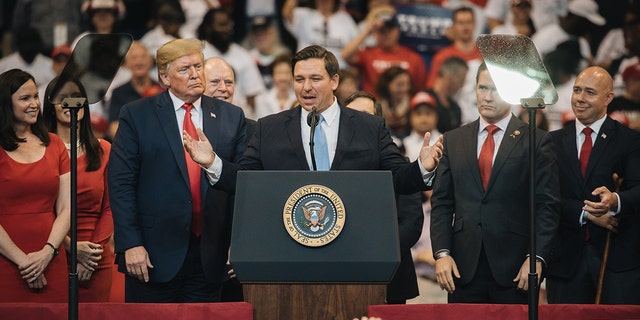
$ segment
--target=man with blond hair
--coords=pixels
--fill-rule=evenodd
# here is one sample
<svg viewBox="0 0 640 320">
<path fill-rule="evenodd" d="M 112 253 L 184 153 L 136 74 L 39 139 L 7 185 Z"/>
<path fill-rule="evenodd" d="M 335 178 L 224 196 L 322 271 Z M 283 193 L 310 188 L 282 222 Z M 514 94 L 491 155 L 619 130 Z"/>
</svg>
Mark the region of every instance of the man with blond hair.
<svg viewBox="0 0 640 320">
<path fill-rule="evenodd" d="M 240 157 L 246 146 L 245 119 L 241 109 L 224 101 L 204 96 L 204 65 L 202 41 L 195 39 L 177 39 L 164 44 L 157 52 L 157 64 L 159 79 L 168 90 L 164 93 L 125 104 L 120 112 L 119 127 L 113 142 L 109 170 L 109 191 L 115 227 L 116 260 L 119 266 L 119 271 L 125 273 L 125 302 L 208 302 L 220 300 L 220 289 L 225 273 L 230 231 L 230 199 L 227 193 L 212 189 L 210 181 L 217 178 L 208 174 L 186 155 L 181 139 L 182 133 L 195 135 L 196 130 L 201 129 L 215 147 L 218 155 L 228 161 L 234 161 Z"/>
</svg>

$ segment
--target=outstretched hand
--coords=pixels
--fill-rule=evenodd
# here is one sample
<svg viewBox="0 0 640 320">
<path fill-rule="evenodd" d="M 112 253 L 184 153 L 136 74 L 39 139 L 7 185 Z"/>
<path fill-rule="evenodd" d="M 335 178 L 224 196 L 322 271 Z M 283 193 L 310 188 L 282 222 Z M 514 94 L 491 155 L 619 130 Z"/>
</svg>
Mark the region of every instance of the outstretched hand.
<svg viewBox="0 0 640 320">
<path fill-rule="evenodd" d="M 443 154 L 443 136 L 440 136 L 436 142 L 432 145 L 430 145 L 431 133 L 427 132 L 424 136 L 423 144 L 420 151 L 419 158 L 423 166 L 426 170 L 430 172 L 435 170 Z"/>
<path fill-rule="evenodd" d="M 210 143 L 207 138 L 203 131 L 199 128 L 197 128 L 197 134 L 199 139 L 197 141 L 192 137 L 185 131 L 183 131 L 183 140 L 186 151 L 188 152 L 193 161 L 205 168 L 209 168 L 213 163 L 215 158 L 215 154 Z"/>
</svg>

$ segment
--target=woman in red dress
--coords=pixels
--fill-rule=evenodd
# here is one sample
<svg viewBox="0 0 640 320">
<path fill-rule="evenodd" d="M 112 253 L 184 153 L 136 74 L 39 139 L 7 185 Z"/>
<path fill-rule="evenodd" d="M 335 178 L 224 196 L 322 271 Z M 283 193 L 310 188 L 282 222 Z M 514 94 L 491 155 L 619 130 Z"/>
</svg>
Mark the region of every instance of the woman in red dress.
<svg viewBox="0 0 640 320">
<path fill-rule="evenodd" d="M 0 74 L 0 245 L 0 302 L 67 302 L 67 270 L 64 249 L 60 248 L 61 255 L 57 255 L 60 246 L 69 230 L 70 218 L 70 184 L 69 159 L 64 144 L 56 135 L 48 133 L 42 119 L 38 92 L 33 76 L 21 70 L 13 69 Z"/>
<path fill-rule="evenodd" d="M 113 233 L 113 221 L 108 199 L 106 170 L 111 146 L 109 142 L 97 139 L 92 132 L 89 107 L 86 101 L 78 112 L 78 123 L 77 162 L 78 166 L 77 185 L 77 255 L 78 259 L 77 266 L 79 285 L 78 297 L 80 302 L 109 302 L 112 279 L 112 272 L 115 256 L 113 247 L 110 243 Z M 63 109 L 61 103 L 64 98 L 71 97 L 87 97 L 84 87 L 77 79 L 54 78 L 46 89 L 43 113 L 43 117 L 48 130 L 58 135 L 70 152 L 70 116 L 69 109 Z M 69 251 L 70 239 L 67 235 L 64 242 L 65 248 Z"/>
</svg>

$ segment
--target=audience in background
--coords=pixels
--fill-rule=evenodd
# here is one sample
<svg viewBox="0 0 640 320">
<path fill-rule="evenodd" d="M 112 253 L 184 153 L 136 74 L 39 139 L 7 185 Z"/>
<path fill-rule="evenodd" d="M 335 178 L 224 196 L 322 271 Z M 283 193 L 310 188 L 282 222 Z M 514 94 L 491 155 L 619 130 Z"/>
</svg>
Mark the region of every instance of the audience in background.
<svg viewBox="0 0 640 320">
<path fill-rule="evenodd" d="M 183 36 L 180 32 L 182 25 L 184 25 L 186 21 L 185 15 L 179 3 L 171 1 L 159 1 L 153 6 L 155 27 L 153 28 L 143 35 L 140 41 L 145 45 L 155 58 L 157 50 L 164 44 L 176 38 L 183 38 Z"/>
<path fill-rule="evenodd" d="M 42 93 L 47 85 L 55 76 L 53 68 L 53 61 L 47 56 L 41 53 L 43 49 L 42 39 L 39 33 L 34 28 L 28 27 L 16 33 L 17 51 L 1 59 L 0 60 L 0 73 L 16 68 L 25 71 L 34 77 L 36 85 Z M 40 100 L 45 95 L 41 94 Z"/>
<path fill-rule="evenodd" d="M 297 101 L 293 87 L 293 79 L 291 65 L 291 55 L 285 54 L 275 58 L 271 64 L 270 69 L 273 81 L 273 87 L 267 91 L 260 94 L 256 97 L 256 106 L 255 110 L 257 119 L 288 109 Z"/>
<path fill-rule="evenodd" d="M 244 48 L 234 41 L 233 32 L 233 27 L 234 23 L 229 8 L 221 7 L 222 8 L 212 9 L 206 13 L 201 24 L 198 29 L 198 38 L 204 40 L 205 47 L 203 52 L 205 59 L 213 57 L 219 57 L 224 59 L 233 69 L 237 76 L 235 91 L 234 104 L 242 108 L 247 118 L 255 119 L 255 97 L 266 89 L 260 73 L 256 64 L 252 63 L 253 59 L 248 50 Z"/>
<path fill-rule="evenodd" d="M 131 80 L 128 82 L 114 89 L 111 98 L 109 108 L 109 136 L 114 137 L 119 124 L 119 114 L 123 105 L 138 99 L 155 95 L 164 91 L 164 88 L 150 77 L 150 73 L 154 65 L 153 58 L 151 54 L 142 42 L 136 41 L 131 46 L 124 60 L 124 66 L 131 72 Z"/>
<path fill-rule="evenodd" d="M 339 69 L 338 73 L 340 81 L 337 88 L 334 93 L 339 102 L 344 105 L 347 98 L 357 91 L 358 91 L 360 83 L 359 79 L 358 74 L 355 70 L 351 69 Z"/>
<path fill-rule="evenodd" d="M 408 119 L 409 105 L 409 101 L 413 92 L 410 74 L 406 69 L 397 66 L 393 66 L 384 71 L 379 78 L 376 87 L 376 92 L 382 107 L 382 115 L 385 120 L 386 125 L 390 130 L 396 144 L 401 145 L 400 140 L 409 134 L 410 130 L 410 125 Z"/>
<path fill-rule="evenodd" d="M 298 6 L 298 0 L 286 0 L 282 9 L 282 14 L 286 28 L 297 40 L 297 51 L 310 45 L 319 45 L 324 47 L 333 53 L 339 61 L 339 68 L 346 68 L 348 66 L 341 56 L 341 50 L 358 34 L 358 29 L 353 18 L 347 13 L 340 9 L 340 0 L 317 0 L 313 1 L 313 7 L 306 7 Z"/>
<path fill-rule="evenodd" d="M 622 95 L 618 95 L 612 100 L 607 109 L 607 111 L 610 115 L 616 112 L 620 112 L 624 114 L 628 122 L 629 127 L 640 132 L 640 63 L 636 63 L 626 68 L 622 75 L 625 86 L 625 90 Z"/>
<path fill-rule="evenodd" d="M 467 7 L 461 7 L 453 11 L 453 23 L 451 27 L 451 35 L 453 39 L 453 43 L 449 46 L 442 49 L 433 56 L 428 79 L 426 84 L 426 88 L 432 88 L 436 80 L 440 66 L 447 58 L 454 56 L 463 59 L 468 64 L 468 71 L 463 85 L 455 99 L 461 109 L 461 115 L 463 124 L 473 121 L 479 116 L 477 109 L 475 95 L 475 85 L 476 81 L 475 76 L 478 67 L 482 61 L 481 55 L 475 43 L 474 32 L 475 34 L 475 18 L 474 11 Z"/>
<path fill-rule="evenodd" d="M 456 128 L 462 124 L 462 115 L 460 107 L 454 98 L 456 94 L 460 91 L 463 86 L 469 69 L 466 62 L 461 58 L 453 56 L 445 59 L 441 65 L 436 79 L 432 88 L 426 90 L 435 100 L 435 104 L 438 115 L 438 120 L 437 124 L 439 132 L 443 133 Z"/>
<path fill-rule="evenodd" d="M 357 69 L 360 75 L 362 90 L 369 92 L 374 92 L 376 82 L 384 71 L 393 66 L 402 67 L 410 73 L 413 88 L 417 90 L 423 88 L 426 78 L 426 67 L 423 58 L 410 48 L 400 45 L 400 25 L 397 17 L 392 7 L 377 7 L 367 18 L 367 27 L 347 44 L 346 44 L 341 52 L 342 58 Z M 377 43 L 375 47 L 362 48 L 363 41 L 371 34 L 375 35 Z"/>
<path fill-rule="evenodd" d="M 275 23 L 272 17 L 268 16 L 256 16 L 251 21 L 251 30 L 249 36 L 248 46 L 251 54 L 262 76 L 266 89 L 270 89 L 274 86 L 271 70 L 271 65 L 276 58 L 284 54 L 289 54 L 289 50 L 281 43 Z"/>
</svg>

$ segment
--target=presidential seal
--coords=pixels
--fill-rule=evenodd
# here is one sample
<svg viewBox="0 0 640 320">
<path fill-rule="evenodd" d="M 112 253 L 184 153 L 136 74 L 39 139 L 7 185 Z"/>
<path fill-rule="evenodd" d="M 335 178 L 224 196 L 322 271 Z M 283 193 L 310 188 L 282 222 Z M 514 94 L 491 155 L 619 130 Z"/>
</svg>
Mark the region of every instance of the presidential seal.
<svg viewBox="0 0 640 320">
<path fill-rule="evenodd" d="M 295 190 L 286 201 L 283 212 L 283 220 L 285 228 L 293 240 L 303 245 L 311 247 L 318 247 L 323 246 L 335 240 L 341 232 L 344 226 L 346 216 L 344 206 L 340 197 L 332 190 L 326 186 L 318 185 L 307 185 Z"/>
</svg>

